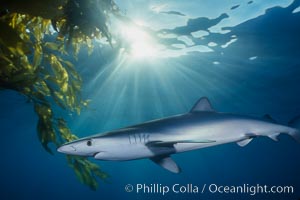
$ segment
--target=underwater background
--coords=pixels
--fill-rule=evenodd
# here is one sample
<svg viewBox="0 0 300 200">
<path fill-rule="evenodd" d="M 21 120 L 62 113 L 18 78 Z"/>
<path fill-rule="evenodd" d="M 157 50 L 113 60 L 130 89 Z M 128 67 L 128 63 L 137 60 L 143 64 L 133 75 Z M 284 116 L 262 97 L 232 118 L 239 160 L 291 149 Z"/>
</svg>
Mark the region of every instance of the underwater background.
<svg viewBox="0 0 300 200">
<path fill-rule="evenodd" d="M 90 106 L 79 115 L 64 114 L 71 129 L 77 136 L 82 137 L 123 127 L 150 120 L 187 112 L 200 97 L 207 95 L 216 111 L 244 114 L 258 117 L 268 114 L 282 124 L 287 124 L 291 119 L 300 114 L 300 23 L 300 0 L 250 1 L 222 1 L 216 0 L 170 1 L 156 1 L 134 0 L 132 1 L 116 1 L 120 7 L 130 17 L 146 24 L 150 32 L 160 33 L 162 37 L 156 38 L 156 42 L 164 45 L 165 49 L 160 50 L 160 55 L 141 55 L 137 59 L 121 54 L 118 49 L 107 46 L 99 45 L 89 58 L 83 51 L 79 56 L 76 66 L 83 78 L 83 97 L 91 100 Z M 1 157 L 0 174 L 0 199 L 180 199 L 300 199 L 300 145 L 288 136 L 282 135 L 278 143 L 266 138 L 257 138 L 248 145 L 242 148 L 233 143 L 174 155 L 174 159 L 182 169 L 181 174 L 171 174 L 148 160 L 139 160 L 123 162 L 95 161 L 106 172 L 111 176 L 108 183 L 100 182 L 99 190 L 93 191 L 79 182 L 74 173 L 67 165 L 64 155 L 57 153 L 53 156 L 47 153 L 41 146 L 37 138 L 36 129 L 37 117 L 30 102 L 26 98 L 15 92 L 2 90 L 0 94 L 0 113 L 1 137 L 0 144 Z M 127 193 L 123 188 L 128 184 L 145 184 L 159 184 L 171 186 L 177 183 L 181 185 L 192 184 L 200 187 L 204 184 L 230 185 L 257 184 L 273 186 L 293 186 L 294 194 L 257 194 L 253 196 L 246 194 L 212 194 L 208 192 L 195 194 L 145 194 Z M 143 45 L 138 51 L 146 50 Z"/>
</svg>

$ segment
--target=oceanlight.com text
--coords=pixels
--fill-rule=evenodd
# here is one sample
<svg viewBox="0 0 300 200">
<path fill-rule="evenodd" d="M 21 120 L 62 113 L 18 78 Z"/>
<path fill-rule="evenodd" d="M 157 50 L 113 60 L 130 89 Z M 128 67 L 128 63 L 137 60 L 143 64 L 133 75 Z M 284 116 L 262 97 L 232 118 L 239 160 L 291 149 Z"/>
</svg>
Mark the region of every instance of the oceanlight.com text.
<svg viewBox="0 0 300 200">
<path fill-rule="evenodd" d="M 245 184 L 237 186 L 227 186 L 214 184 L 210 184 L 209 186 L 208 184 L 208 190 L 210 193 L 233 194 L 248 194 L 252 196 L 258 194 L 293 194 L 294 192 L 294 187 L 292 186 L 274 186 L 262 185 L 258 184 L 254 185 Z"/>
</svg>

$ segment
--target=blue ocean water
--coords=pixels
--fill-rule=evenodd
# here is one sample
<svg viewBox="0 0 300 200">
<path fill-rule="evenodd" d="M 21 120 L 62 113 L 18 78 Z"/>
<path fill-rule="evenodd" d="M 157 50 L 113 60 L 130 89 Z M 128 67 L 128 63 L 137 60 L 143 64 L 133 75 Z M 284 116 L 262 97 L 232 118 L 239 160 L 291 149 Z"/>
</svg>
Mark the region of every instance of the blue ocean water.
<svg viewBox="0 0 300 200">
<path fill-rule="evenodd" d="M 280 123 L 285 124 L 294 117 L 300 114 L 300 40 L 299 11 L 300 1 L 274 1 L 268 3 L 260 1 L 193 1 L 183 3 L 178 1 L 136 1 L 117 2 L 122 10 L 126 10 L 129 17 L 142 19 L 149 22 L 153 30 L 172 36 L 159 38 L 157 43 L 163 43 L 167 47 L 166 56 L 128 60 L 120 58 L 117 50 L 109 47 L 97 47 L 94 53 L 88 58 L 83 51 L 76 66 L 82 75 L 84 84 L 83 96 L 92 100 L 90 106 L 80 115 L 66 115 L 70 128 L 80 137 L 111 130 L 154 119 L 187 112 L 200 97 L 207 96 L 217 111 L 244 114 L 258 117 L 268 113 Z M 93 191 L 79 182 L 74 173 L 67 165 L 64 155 L 57 153 L 53 156 L 44 150 L 38 140 L 36 130 L 37 118 L 32 105 L 22 96 L 12 91 L 0 91 L 0 117 L 1 133 L 0 148 L 1 154 L 0 177 L 1 199 L 175 199 L 300 199 L 300 145 L 288 136 L 282 135 L 278 143 L 266 138 L 257 138 L 248 145 L 242 148 L 235 144 L 229 144 L 173 155 L 174 160 L 182 167 L 182 174 L 172 174 L 157 166 L 148 160 L 139 160 L 123 162 L 94 161 L 110 174 L 110 183 L 100 182 L 99 190 Z M 293 186 L 293 194 L 228 194 L 212 193 L 207 190 L 201 194 L 202 186 L 212 184 L 230 186 L 246 185 Z M 170 192 L 164 195 L 160 193 L 126 192 L 124 188 L 127 184 L 139 184 L 167 186 L 192 184 L 199 187 L 199 193 L 178 193 Z M 194 36 L 195 31 L 205 36 Z"/>
</svg>

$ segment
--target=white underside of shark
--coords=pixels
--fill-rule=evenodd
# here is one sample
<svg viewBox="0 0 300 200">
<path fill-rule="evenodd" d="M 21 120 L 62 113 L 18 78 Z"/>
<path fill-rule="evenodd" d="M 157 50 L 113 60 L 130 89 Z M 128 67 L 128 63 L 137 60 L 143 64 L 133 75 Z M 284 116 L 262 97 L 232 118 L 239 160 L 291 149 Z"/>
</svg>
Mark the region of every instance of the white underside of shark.
<svg viewBox="0 0 300 200">
<path fill-rule="evenodd" d="M 283 125 L 278 124 L 268 116 L 262 119 L 255 118 L 246 116 L 215 112 L 207 98 L 203 96 L 194 106 L 189 113 L 147 122 L 106 133 L 94 135 L 64 144 L 57 150 L 60 152 L 73 155 L 88 156 L 92 156 L 96 159 L 103 160 L 130 160 L 148 158 L 165 169 L 175 173 L 179 173 L 180 169 L 176 163 L 171 159 L 170 155 L 182 152 L 194 150 L 223 144 L 235 142 L 242 147 L 246 145 L 258 136 L 265 136 L 277 141 L 278 135 L 282 133 L 290 135 L 300 143 L 300 134 L 298 129 Z M 293 120 L 292 126 L 300 123 L 300 117 Z"/>
</svg>

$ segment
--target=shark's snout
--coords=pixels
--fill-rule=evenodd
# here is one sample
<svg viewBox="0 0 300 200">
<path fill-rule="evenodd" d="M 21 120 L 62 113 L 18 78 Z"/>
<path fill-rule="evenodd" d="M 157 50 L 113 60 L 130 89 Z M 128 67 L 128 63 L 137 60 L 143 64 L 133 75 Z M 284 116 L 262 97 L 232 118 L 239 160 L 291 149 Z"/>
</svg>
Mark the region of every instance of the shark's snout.
<svg viewBox="0 0 300 200">
<path fill-rule="evenodd" d="M 57 149 L 58 152 L 63 153 L 69 153 L 76 152 L 76 148 L 74 146 L 70 145 L 64 145 L 60 147 Z"/>
</svg>

